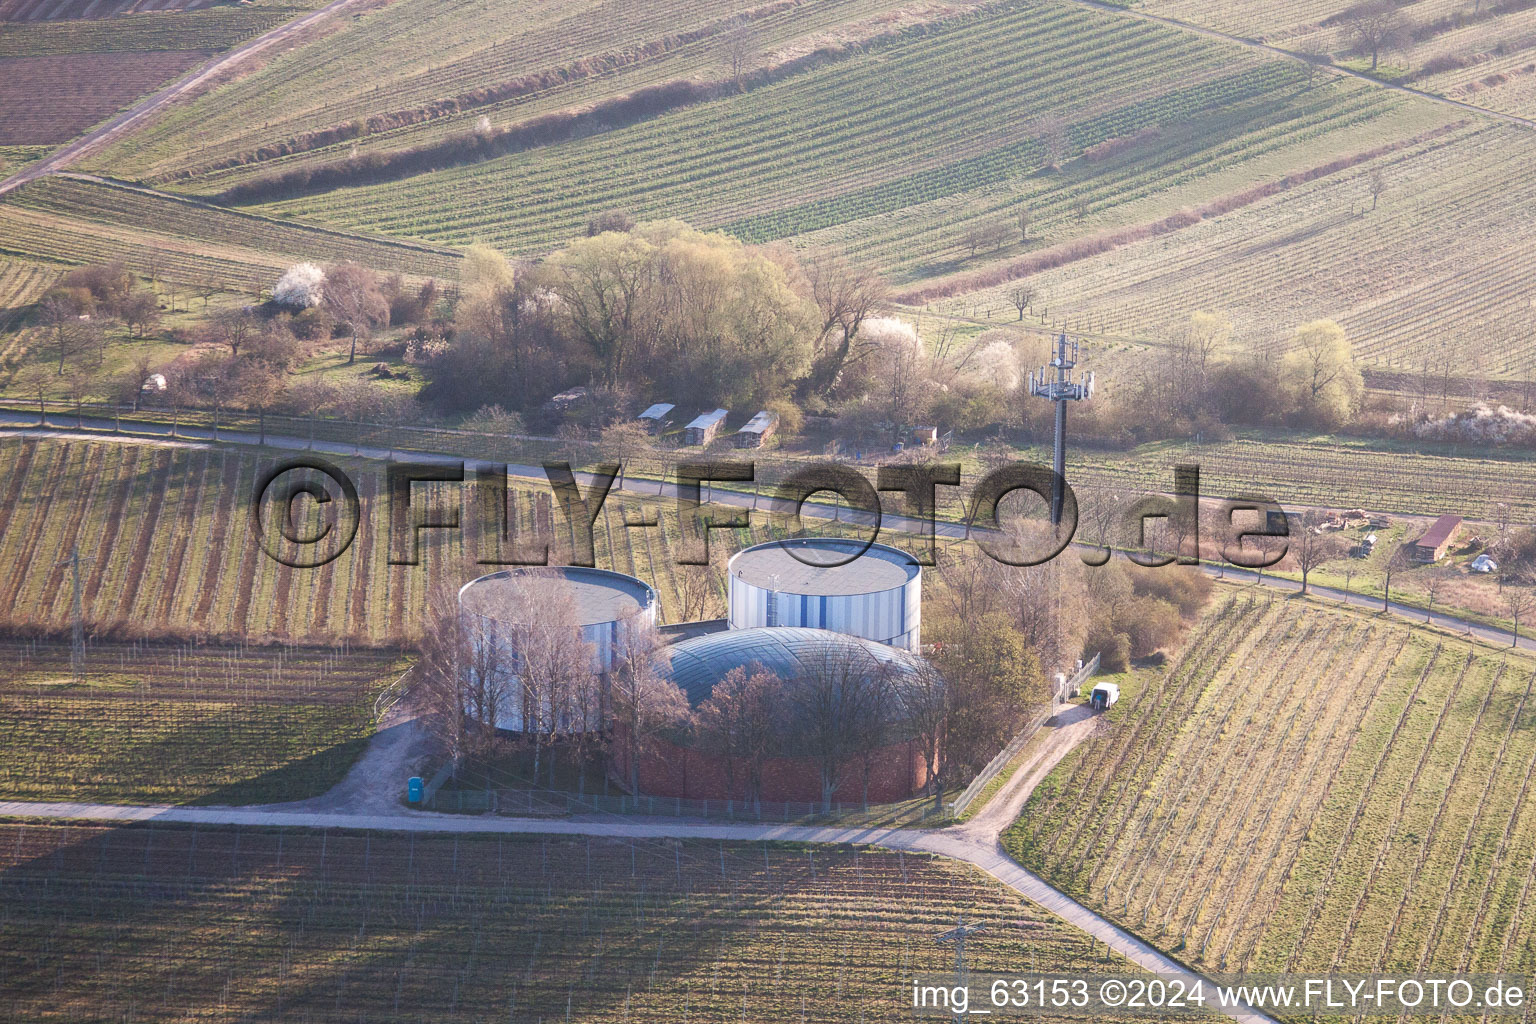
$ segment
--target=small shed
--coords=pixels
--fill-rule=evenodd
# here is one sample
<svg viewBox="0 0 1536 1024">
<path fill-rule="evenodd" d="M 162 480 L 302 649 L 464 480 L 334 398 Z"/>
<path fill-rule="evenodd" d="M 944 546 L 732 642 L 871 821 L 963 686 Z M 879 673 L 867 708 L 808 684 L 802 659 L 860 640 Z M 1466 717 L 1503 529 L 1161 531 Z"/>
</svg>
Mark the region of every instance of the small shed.
<svg viewBox="0 0 1536 1024">
<path fill-rule="evenodd" d="M 935 444 L 938 439 L 938 430 L 937 426 L 917 426 L 913 428 L 912 434 L 914 442 L 923 445 L 928 445 Z"/>
<path fill-rule="evenodd" d="M 656 403 L 644 410 L 637 418 L 638 422 L 652 435 L 660 434 L 671 421 L 670 415 L 676 405 L 669 403 Z"/>
<path fill-rule="evenodd" d="M 152 373 L 146 377 L 141 386 L 141 392 L 148 394 L 165 392 L 168 386 L 166 377 L 160 373 Z"/>
<path fill-rule="evenodd" d="M 1435 562 L 1444 556 L 1452 543 L 1463 522 L 1462 516 L 1444 515 L 1437 519 L 1427 532 L 1410 546 L 1410 555 L 1414 561 L 1425 563 Z"/>
<path fill-rule="evenodd" d="M 779 414 L 763 409 L 757 413 L 735 433 L 735 443 L 737 447 L 744 448 L 761 447 L 764 442 L 775 433 L 779 422 Z"/>
<path fill-rule="evenodd" d="M 712 411 L 700 414 L 685 427 L 684 443 L 688 445 L 705 446 L 712 442 L 728 415 L 728 411 L 722 408 L 718 408 Z"/>
</svg>

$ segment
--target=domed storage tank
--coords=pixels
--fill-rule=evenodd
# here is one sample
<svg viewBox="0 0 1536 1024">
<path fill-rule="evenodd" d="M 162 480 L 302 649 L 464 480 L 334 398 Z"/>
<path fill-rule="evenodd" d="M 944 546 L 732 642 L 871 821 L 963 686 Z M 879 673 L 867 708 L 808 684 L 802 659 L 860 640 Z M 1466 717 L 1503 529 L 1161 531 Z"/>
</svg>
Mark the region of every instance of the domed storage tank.
<svg viewBox="0 0 1536 1024">
<path fill-rule="evenodd" d="M 728 620 L 730 629 L 788 626 L 825 629 L 917 652 L 921 645 L 921 567 L 907 553 L 886 545 L 831 538 L 805 538 L 764 543 L 739 552 L 728 561 Z"/>
<path fill-rule="evenodd" d="M 612 571 L 581 567 L 526 567 L 496 572 L 468 582 L 458 593 L 459 609 L 470 631 L 472 652 L 465 682 L 476 686 L 486 674 L 491 685 L 480 689 L 501 694 L 494 715 L 496 728 L 520 733 L 524 728 L 526 697 L 516 675 L 515 637 L 528 613 L 524 611 L 569 602 L 581 641 L 592 646 L 592 674 L 601 677 L 612 671 L 616 647 L 621 643 L 627 624 L 638 620 L 654 625 L 659 607 L 655 590 L 641 579 Z M 586 723 L 576 723 L 561 715 L 559 729 L 586 728 L 596 730 L 603 727 L 600 713 L 594 708 Z"/>
</svg>

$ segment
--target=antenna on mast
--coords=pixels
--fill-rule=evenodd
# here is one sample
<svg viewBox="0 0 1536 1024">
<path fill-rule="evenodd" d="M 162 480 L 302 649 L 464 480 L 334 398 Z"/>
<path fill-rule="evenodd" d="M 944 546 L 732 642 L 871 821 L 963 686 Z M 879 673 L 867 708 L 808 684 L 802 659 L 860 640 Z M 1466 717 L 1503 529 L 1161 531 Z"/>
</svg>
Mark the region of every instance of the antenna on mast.
<svg viewBox="0 0 1536 1024">
<path fill-rule="evenodd" d="M 1029 391 L 1031 395 L 1045 398 L 1055 403 L 1055 418 L 1053 460 L 1054 478 L 1051 505 L 1051 524 L 1058 527 L 1063 517 L 1065 468 L 1066 418 L 1067 402 L 1087 400 L 1093 397 L 1095 386 L 1094 372 L 1089 371 L 1073 382 L 1072 371 L 1079 360 L 1079 342 L 1069 341 L 1064 333 L 1056 338 L 1056 353 L 1050 364 L 1029 375 Z"/>
</svg>

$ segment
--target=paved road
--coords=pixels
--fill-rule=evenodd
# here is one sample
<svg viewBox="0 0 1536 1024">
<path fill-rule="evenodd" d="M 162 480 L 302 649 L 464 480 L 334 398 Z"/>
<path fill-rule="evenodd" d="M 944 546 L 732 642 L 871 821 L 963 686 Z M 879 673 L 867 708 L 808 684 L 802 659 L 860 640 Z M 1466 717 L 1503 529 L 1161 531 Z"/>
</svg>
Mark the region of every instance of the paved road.
<svg viewBox="0 0 1536 1024">
<path fill-rule="evenodd" d="M 177 81 L 146 97 L 104 124 L 46 157 L 0 182 L 0 195 L 38 178 L 59 171 L 85 156 L 98 150 L 147 121 L 167 105 L 198 90 L 251 57 L 291 39 L 311 26 L 323 21 L 345 9 L 369 0 L 334 0 L 327 6 L 279 26 L 204 64 L 194 73 Z"/>
</svg>

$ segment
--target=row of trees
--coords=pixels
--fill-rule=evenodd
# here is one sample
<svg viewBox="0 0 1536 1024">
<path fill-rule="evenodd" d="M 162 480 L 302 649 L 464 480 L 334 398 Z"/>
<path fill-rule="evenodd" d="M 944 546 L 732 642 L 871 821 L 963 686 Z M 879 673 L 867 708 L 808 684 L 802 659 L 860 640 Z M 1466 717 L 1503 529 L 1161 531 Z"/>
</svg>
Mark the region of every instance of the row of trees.
<svg viewBox="0 0 1536 1024">
<path fill-rule="evenodd" d="M 1364 379 L 1343 328 L 1331 320 L 1316 321 L 1301 325 L 1281 349 L 1244 344 L 1235 338 L 1232 323 L 1212 314 L 1196 312 L 1185 329 L 1174 337 L 1166 358 L 1144 360 L 1123 376 L 1110 401 L 1120 405 L 1122 415 L 1148 436 L 1217 428 L 1222 424 L 1289 424 L 1334 429 L 1350 422 L 1361 410 L 1365 392 Z"/>
</svg>

